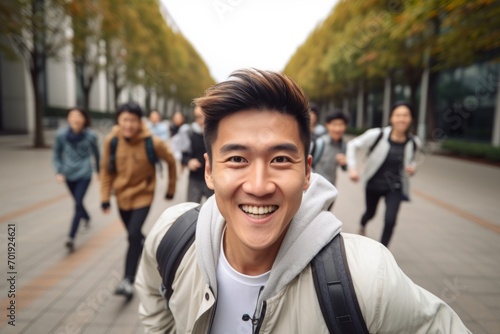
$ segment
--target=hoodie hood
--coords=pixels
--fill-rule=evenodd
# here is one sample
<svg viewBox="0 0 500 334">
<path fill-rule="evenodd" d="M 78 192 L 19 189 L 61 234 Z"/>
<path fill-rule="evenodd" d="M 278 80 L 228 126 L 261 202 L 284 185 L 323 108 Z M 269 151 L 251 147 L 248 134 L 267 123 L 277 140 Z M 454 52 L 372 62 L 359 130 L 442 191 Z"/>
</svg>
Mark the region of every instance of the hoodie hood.
<svg viewBox="0 0 500 334">
<path fill-rule="evenodd" d="M 152 135 L 150 130 L 149 129 L 149 128 L 145 122 L 141 120 L 141 127 L 137 133 L 136 135 L 131 138 L 125 138 L 128 140 L 133 143 L 144 140 L 146 138 L 151 136 Z M 113 137 L 124 138 L 121 134 L 119 125 L 114 125 L 111 131 L 111 133 Z"/>
<path fill-rule="evenodd" d="M 311 182 L 308 190 L 304 192 L 301 206 L 291 222 L 272 268 L 269 279 L 259 297 L 258 312 L 263 300 L 267 300 L 276 294 L 301 273 L 319 251 L 340 232 L 342 223 L 329 210 L 338 193 L 335 187 L 320 175 L 313 173 L 311 177 Z M 215 196 L 211 196 L 201 208 L 197 225 L 196 236 L 197 259 L 206 281 L 217 295 L 216 268 L 220 250 L 222 232 L 225 225 L 225 221 L 217 207 Z"/>
</svg>

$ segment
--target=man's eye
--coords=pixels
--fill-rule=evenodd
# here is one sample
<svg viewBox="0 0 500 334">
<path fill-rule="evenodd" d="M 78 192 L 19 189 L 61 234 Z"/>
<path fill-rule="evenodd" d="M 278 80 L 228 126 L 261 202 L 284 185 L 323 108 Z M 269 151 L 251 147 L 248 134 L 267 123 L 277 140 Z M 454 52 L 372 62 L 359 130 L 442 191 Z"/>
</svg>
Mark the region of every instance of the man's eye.
<svg viewBox="0 0 500 334">
<path fill-rule="evenodd" d="M 275 158 L 271 161 L 273 162 L 278 163 L 284 163 L 292 161 L 288 158 L 284 156 L 279 156 Z"/>
<path fill-rule="evenodd" d="M 233 156 L 235 157 L 231 157 L 227 160 L 230 162 L 237 163 L 242 163 L 247 161 L 242 157 L 240 156 Z"/>
</svg>

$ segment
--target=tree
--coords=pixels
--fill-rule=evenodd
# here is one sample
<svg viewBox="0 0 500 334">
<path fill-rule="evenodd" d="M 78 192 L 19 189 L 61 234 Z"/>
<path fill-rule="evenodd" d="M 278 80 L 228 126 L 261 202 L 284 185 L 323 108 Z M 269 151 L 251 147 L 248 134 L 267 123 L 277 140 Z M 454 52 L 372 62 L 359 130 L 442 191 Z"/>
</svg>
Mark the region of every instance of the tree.
<svg viewBox="0 0 500 334">
<path fill-rule="evenodd" d="M 68 23 L 64 5 L 67 1 L 61 0 L 19 0 L 15 1 L 0 1 L 0 19 L 2 23 L 0 33 L 8 38 L 17 56 L 23 59 L 29 69 L 35 102 L 35 128 L 33 146 L 37 148 L 45 147 L 45 141 L 43 129 L 43 115 L 46 102 L 43 93 L 44 86 L 43 81 L 46 58 L 58 57 L 58 52 L 68 41 L 66 34 Z M 6 50 L 10 47 L 3 45 L 2 50 Z M 7 51 L 12 56 L 12 52 Z"/>
<path fill-rule="evenodd" d="M 78 1 L 72 1 L 68 3 L 67 10 L 68 14 L 71 18 L 73 33 L 72 35 L 73 59 L 75 66 L 77 79 L 83 92 L 83 106 L 85 110 L 89 111 L 90 99 L 90 92 L 93 84 L 97 76 L 104 66 L 101 63 L 103 56 L 101 51 L 102 47 L 102 25 L 101 25 L 104 7 L 101 5 L 99 0 L 80 0 Z"/>
</svg>

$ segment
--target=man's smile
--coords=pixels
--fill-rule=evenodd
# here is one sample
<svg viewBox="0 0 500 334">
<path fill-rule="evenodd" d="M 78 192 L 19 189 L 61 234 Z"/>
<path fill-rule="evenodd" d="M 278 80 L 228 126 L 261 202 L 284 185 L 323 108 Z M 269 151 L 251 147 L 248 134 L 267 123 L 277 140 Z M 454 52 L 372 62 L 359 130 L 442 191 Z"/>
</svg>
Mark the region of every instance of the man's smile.
<svg viewBox="0 0 500 334">
<path fill-rule="evenodd" d="M 244 205 L 239 205 L 239 208 L 246 214 L 250 217 L 256 219 L 260 219 L 265 218 L 272 214 L 273 213 L 278 209 L 278 205 L 268 205 L 260 206 L 252 205 L 248 205 L 242 204 Z"/>
</svg>

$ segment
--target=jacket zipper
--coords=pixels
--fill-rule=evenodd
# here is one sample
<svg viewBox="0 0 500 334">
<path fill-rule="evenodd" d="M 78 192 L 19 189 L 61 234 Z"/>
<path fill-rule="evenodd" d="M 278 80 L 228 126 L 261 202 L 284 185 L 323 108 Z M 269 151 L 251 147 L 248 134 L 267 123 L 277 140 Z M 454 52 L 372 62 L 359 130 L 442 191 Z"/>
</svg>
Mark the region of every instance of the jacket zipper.
<svg viewBox="0 0 500 334">
<path fill-rule="evenodd" d="M 267 305 L 266 301 L 263 301 L 261 313 L 257 321 L 257 326 L 255 329 L 254 334 L 258 334 L 260 331 L 261 326 L 263 321 L 265 317 L 265 314 Z"/>
</svg>

